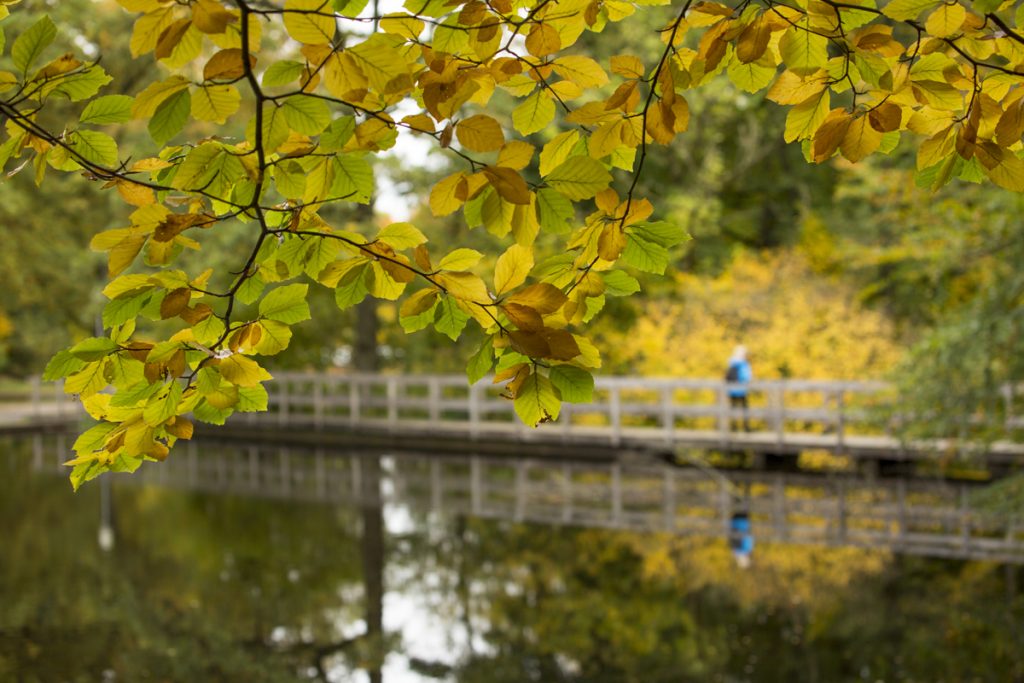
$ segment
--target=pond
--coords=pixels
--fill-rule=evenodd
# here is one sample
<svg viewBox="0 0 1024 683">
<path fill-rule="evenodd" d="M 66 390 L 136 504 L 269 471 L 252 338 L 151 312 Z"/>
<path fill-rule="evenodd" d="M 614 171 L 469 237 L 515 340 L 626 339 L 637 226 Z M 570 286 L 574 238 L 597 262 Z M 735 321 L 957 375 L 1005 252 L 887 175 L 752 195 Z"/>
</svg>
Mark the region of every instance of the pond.
<svg viewBox="0 0 1024 683">
<path fill-rule="evenodd" d="M 1019 564 L 932 558 L 877 549 L 768 541 L 768 520 L 750 506 L 755 546 L 749 568 L 739 566 L 712 511 L 675 501 L 667 533 L 661 469 L 609 469 L 587 464 L 498 462 L 420 454 L 341 453 L 205 442 L 133 477 L 113 477 L 108 489 L 94 481 L 75 495 L 55 465 L 68 445 L 52 437 L 0 440 L 0 510 L 6 523 L 0 542 L 0 681 L 481 681 L 737 681 L 1009 681 L 1024 678 L 1024 601 L 1017 588 L 1024 575 Z M 759 494 L 796 498 L 808 515 L 830 499 L 808 482 L 786 482 L 783 489 L 752 481 L 723 483 L 696 472 L 687 475 L 711 502 L 726 485 L 755 500 Z M 110 527 L 107 550 L 100 548 L 100 526 Z"/>
</svg>

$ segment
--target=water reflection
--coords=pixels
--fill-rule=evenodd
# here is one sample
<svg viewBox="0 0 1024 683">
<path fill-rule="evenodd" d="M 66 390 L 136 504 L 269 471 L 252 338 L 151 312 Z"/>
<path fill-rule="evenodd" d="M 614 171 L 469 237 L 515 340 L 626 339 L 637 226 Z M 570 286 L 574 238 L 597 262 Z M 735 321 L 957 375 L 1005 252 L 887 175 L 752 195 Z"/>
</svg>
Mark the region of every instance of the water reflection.
<svg viewBox="0 0 1024 683">
<path fill-rule="evenodd" d="M 737 571 L 720 520 L 707 507 L 685 516 L 688 491 L 722 504 L 714 483 L 698 485 L 652 473 L 573 466 L 557 471 L 483 461 L 369 456 L 202 445 L 141 477 L 117 479 L 112 488 L 116 543 L 109 554 L 98 550 L 99 486 L 72 496 L 64 479 L 52 475 L 57 443 L 2 442 L 0 507 L 8 524 L 0 548 L 0 680 L 334 681 L 665 681 L 1010 680 L 1024 675 L 1017 566 L 896 556 L 882 549 L 825 548 L 765 542 L 772 519 L 757 501 L 774 501 L 774 484 L 740 482 L 758 542 L 751 570 Z M 837 526 L 808 482 L 782 489 L 799 504 L 785 516 L 790 529 Z M 846 538 L 859 534 L 859 489 L 847 488 Z M 932 508 L 940 493 L 903 484 L 904 503 Z M 899 494 L 884 491 L 864 507 L 890 508 Z M 722 538 L 681 534 L 699 522 Z M 930 524 L 963 530 L 940 514 Z M 574 526 L 529 523 L 557 518 Z M 904 533 L 924 533 L 905 518 Z"/>
</svg>

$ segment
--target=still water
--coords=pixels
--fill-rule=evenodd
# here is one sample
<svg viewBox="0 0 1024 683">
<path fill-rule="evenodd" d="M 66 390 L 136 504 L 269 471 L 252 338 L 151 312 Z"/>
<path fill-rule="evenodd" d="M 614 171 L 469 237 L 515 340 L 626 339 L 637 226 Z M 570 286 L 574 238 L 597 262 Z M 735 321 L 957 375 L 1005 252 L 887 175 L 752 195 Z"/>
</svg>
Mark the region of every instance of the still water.
<svg viewBox="0 0 1024 683">
<path fill-rule="evenodd" d="M 546 481 L 533 481 L 535 494 L 525 506 L 514 475 L 493 475 L 479 494 L 481 472 L 471 463 L 449 459 L 442 470 L 428 457 L 416 458 L 298 451 L 270 456 L 257 447 L 210 443 L 135 477 L 113 478 L 108 509 L 114 547 L 104 552 L 97 542 L 104 507 L 96 481 L 75 495 L 53 465 L 66 445 L 40 439 L 0 440 L 0 513 L 6 525 L 0 537 L 0 681 L 416 681 L 512 682 L 517 681 L 760 681 L 1024 681 L 1024 601 L 1017 588 L 1024 575 L 1018 565 L 890 554 L 887 550 L 757 542 L 750 568 L 739 569 L 724 538 L 652 532 L 620 515 L 613 530 L 579 492 L 594 489 L 594 500 L 607 498 L 601 477 L 580 475 L 575 483 L 576 509 L 569 511 Z"/>
</svg>

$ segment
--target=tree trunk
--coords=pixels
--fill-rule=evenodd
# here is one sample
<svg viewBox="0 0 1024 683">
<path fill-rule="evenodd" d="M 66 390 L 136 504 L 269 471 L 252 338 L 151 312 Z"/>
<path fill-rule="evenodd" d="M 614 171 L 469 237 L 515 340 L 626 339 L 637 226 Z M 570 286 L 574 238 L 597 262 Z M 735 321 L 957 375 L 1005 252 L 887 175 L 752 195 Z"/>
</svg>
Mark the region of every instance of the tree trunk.
<svg viewBox="0 0 1024 683">
<path fill-rule="evenodd" d="M 377 313 L 377 301 L 373 297 L 368 297 L 356 306 L 355 337 L 352 360 L 352 367 L 359 372 L 376 372 L 379 368 L 379 357 L 377 343 L 379 324 Z M 373 220 L 374 208 L 374 199 L 367 204 L 358 206 L 356 210 L 356 221 L 370 226 Z"/>
</svg>

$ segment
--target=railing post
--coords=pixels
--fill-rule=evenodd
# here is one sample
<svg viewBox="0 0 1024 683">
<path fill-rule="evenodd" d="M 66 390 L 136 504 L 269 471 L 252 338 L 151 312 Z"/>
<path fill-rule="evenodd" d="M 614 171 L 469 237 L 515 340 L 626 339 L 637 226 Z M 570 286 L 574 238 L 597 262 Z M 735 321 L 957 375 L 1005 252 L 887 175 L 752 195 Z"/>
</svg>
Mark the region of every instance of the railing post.
<svg viewBox="0 0 1024 683">
<path fill-rule="evenodd" d="M 389 428 L 393 429 L 397 426 L 398 418 L 398 377 L 392 376 L 386 377 L 387 417 L 387 421 Z"/>
<path fill-rule="evenodd" d="M 785 425 L 785 391 L 784 380 L 778 380 L 773 387 L 773 398 L 775 417 L 775 423 L 776 441 L 777 445 L 781 447 L 784 443 Z"/>
<path fill-rule="evenodd" d="M 728 383 L 722 382 L 718 385 L 717 394 L 718 414 L 717 412 L 718 428 L 721 444 L 724 448 L 729 439 L 730 424 L 729 415 L 730 410 L 728 392 Z"/>
<path fill-rule="evenodd" d="M 279 412 L 278 413 L 278 421 L 280 425 L 286 425 L 288 420 L 289 408 L 289 380 L 286 377 L 279 382 L 278 403 Z"/>
<path fill-rule="evenodd" d="M 41 417 L 41 377 L 37 375 L 34 375 L 31 380 L 31 394 L 32 414 L 36 417 Z"/>
<path fill-rule="evenodd" d="M 670 385 L 662 388 L 661 395 L 661 419 L 666 443 L 670 445 L 673 443 L 674 433 L 674 428 L 673 389 Z"/>
<path fill-rule="evenodd" d="M 481 410 L 480 401 L 480 392 L 478 383 L 475 383 L 470 386 L 467 394 L 470 438 L 475 441 L 479 438 Z"/>
<path fill-rule="evenodd" d="M 845 449 L 845 390 L 841 388 L 836 391 L 836 399 L 837 421 L 836 429 L 837 439 L 837 454 L 842 454 Z"/>
<path fill-rule="evenodd" d="M 428 378 L 428 408 L 430 421 L 435 424 L 440 420 L 440 408 L 441 394 L 440 381 L 438 377 L 433 375 Z"/>
<path fill-rule="evenodd" d="M 318 376 L 313 383 L 313 397 L 314 419 L 314 426 L 316 430 L 322 430 L 324 419 L 323 392 L 323 382 Z"/>
<path fill-rule="evenodd" d="M 622 425 L 621 402 L 620 387 L 616 384 L 612 384 L 609 388 L 609 417 L 611 432 L 611 444 L 616 447 L 621 443 L 622 433 Z"/>
<path fill-rule="evenodd" d="M 361 395 L 358 376 L 352 375 L 349 380 L 349 419 L 350 425 L 354 427 L 360 422 L 361 416 Z"/>
</svg>

